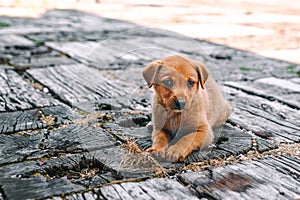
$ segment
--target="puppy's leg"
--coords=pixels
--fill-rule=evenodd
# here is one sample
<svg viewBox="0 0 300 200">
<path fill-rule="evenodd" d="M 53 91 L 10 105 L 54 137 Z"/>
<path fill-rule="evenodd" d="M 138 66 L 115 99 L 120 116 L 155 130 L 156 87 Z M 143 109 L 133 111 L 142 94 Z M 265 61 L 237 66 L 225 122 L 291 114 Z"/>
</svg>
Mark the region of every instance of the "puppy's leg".
<svg viewBox="0 0 300 200">
<path fill-rule="evenodd" d="M 194 150 L 195 150 L 207 147 L 212 143 L 213 139 L 213 133 L 210 126 L 207 124 L 201 128 L 201 130 L 196 131 L 198 132 L 193 132 L 189 134 L 184 136 L 176 143 L 168 148 L 166 152 L 166 158 L 171 161 L 173 162 L 182 161 Z"/>
<path fill-rule="evenodd" d="M 170 138 L 163 130 L 154 130 L 152 136 L 152 140 L 153 142 L 152 147 L 148 148 L 146 151 L 155 153 L 156 155 L 161 157 L 165 157 L 165 152 L 168 147 L 168 145 Z"/>
</svg>

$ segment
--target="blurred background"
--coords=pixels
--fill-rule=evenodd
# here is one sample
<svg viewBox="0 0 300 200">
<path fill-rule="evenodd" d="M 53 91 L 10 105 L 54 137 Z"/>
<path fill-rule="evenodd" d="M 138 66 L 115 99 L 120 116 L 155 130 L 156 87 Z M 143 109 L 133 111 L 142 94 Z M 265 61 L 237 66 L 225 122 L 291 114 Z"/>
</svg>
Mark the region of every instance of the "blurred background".
<svg viewBox="0 0 300 200">
<path fill-rule="evenodd" d="M 300 64 L 300 0 L 289 0 L 285 1 L 279 0 L 191 0 L 124 0 L 120 1 L 104 0 L 0 0 L 0 16 L 25 17 L 40 17 L 46 10 L 53 9 L 74 9 L 96 14 L 103 17 L 129 21 L 138 24 L 150 27 L 166 29 L 174 31 L 188 36 L 226 45 L 240 49 L 252 51 L 264 56 L 275 58 Z"/>
</svg>

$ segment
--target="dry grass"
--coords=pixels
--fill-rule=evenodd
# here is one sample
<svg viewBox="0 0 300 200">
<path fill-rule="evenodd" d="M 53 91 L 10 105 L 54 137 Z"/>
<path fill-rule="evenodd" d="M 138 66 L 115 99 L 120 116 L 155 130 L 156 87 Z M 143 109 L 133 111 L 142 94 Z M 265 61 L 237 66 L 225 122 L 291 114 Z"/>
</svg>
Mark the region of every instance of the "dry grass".
<svg viewBox="0 0 300 200">
<path fill-rule="evenodd" d="M 112 119 L 113 117 L 111 115 L 104 113 L 92 113 L 90 114 L 86 114 L 86 116 L 84 118 L 77 120 L 74 121 L 73 124 L 76 124 L 88 126 L 100 126 L 107 121 Z"/>
<path fill-rule="evenodd" d="M 40 118 L 43 123 L 48 125 L 49 126 L 55 125 L 55 117 L 51 116 L 52 115 L 47 116 L 42 113 L 41 112 L 41 117 Z"/>
<path fill-rule="evenodd" d="M 121 166 L 125 168 L 129 167 L 130 168 L 140 169 L 143 170 L 147 171 L 154 172 L 156 178 L 157 177 L 167 177 L 168 175 L 168 169 L 164 168 L 155 158 L 153 158 L 149 152 L 144 151 L 140 149 L 133 139 L 127 139 L 122 145 L 122 146 L 126 151 L 124 154 L 123 159 L 120 165 Z"/>
</svg>

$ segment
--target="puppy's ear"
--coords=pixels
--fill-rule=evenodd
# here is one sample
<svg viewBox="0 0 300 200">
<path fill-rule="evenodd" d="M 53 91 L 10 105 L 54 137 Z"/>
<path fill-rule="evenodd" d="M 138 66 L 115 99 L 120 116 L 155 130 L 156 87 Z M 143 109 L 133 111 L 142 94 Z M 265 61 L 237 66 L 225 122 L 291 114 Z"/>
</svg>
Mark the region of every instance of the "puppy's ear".
<svg viewBox="0 0 300 200">
<path fill-rule="evenodd" d="M 161 67 L 162 66 L 162 62 L 160 61 L 155 61 L 146 66 L 142 72 L 142 74 L 147 83 L 149 88 L 153 87 L 152 86 L 155 82 L 155 78 L 157 74 L 157 73 Z"/>
<path fill-rule="evenodd" d="M 202 89 L 204 89 L 204 85 L 205 83 L 208 78 L 209 74 L 209 72 L 205 65 L 201 63 L 197 63 L 196 66 L 196 70 L 198 74 L 199 81 Z"/>
</svg>

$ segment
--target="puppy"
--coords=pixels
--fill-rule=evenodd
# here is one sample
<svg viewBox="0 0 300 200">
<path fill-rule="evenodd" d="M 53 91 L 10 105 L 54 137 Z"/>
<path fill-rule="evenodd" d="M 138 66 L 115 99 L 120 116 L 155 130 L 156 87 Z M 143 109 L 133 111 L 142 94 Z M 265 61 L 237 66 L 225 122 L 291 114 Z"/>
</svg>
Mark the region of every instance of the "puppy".
<svg viewBox="0 0 300 200">
<path fill-rule="evenodd" d="M 202 63 L 195 61 L 176 55 L 174 55 L 150 63 L 142 72 L 144 78 L 150 88 L 154 86 L 155 93 L 152 100 L 152 106 L 153 126 L 152 139 L 153 143 L 151 147 L 146 150 L 152 152 L 173 162 L 182 161 L 194 150 L 201 149 L 207 147 L 212 143 L 214 136 L 211 128 L 220 125 L 230 116 L 230 105 L 223 97 L 215 81 L 209 75 L 209 71 Z"/>
</svg>

